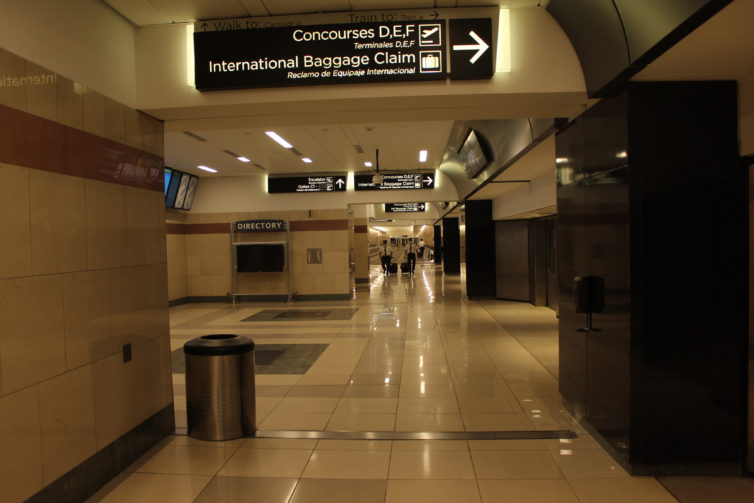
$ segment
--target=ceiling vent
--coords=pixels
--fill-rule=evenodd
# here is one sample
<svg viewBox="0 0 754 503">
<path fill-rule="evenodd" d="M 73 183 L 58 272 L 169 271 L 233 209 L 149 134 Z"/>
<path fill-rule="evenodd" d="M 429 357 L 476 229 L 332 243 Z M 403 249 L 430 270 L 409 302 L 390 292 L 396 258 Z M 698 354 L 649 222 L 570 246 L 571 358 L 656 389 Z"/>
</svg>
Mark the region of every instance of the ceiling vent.
<svg viewBox="0 0 754 503">
<path fill-rule="evenodd" d="M 295 148 L 291 148 L 290 151 L 294 153 L 294 154 L 298 156 L 302 156 L 302 153 Z"/>
<path fill-rule="evenodd" d="M 267 169 L 261 165 L 257 163 L 253 163 L 253 167 L 254 166 L 261 170 L 266 171 L 267 171 Z"/>
<path fill-rule="evenodd" d="M 204 142 L 208 141 L 207 139 L 200 136 L 199 135 L 189 131 L 183 131 L 184 134 L 198 141 Z"/>
<path fill-rule="evenodd" d="M 361 145 L 357 144 L 353 145 L 353 146 L 356 152 L 360 154 L 364 153 L 364 151 Z"/>
<path fill-rule="evenodd" d="M 238 154 L 235 153 L 227 149 L 222 151 L 230 155 L 235 158 L 237 158 L 239 157 Z"/>
</svg>

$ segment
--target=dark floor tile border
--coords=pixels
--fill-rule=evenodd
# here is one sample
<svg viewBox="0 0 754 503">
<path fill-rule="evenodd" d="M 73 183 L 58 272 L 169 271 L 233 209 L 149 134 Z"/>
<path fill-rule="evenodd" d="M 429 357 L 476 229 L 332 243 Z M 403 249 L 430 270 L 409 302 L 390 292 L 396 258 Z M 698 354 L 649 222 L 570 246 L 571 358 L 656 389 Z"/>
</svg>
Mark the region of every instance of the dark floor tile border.
<svg viewBox="0 0 754 503">
<path fill-rule="evenodd" d="M 362 284 L 367 283 L 367 285 L 370 281 L 368 277 L 366 278 L 355 278 L 355 283 L 358 284 Z"/>
<path fill-rule="evenodd" d="M 96 492 L 166 436 L 174 432 L 175 425 L 173 403 L 167 406 L 56 480 L 28 499 L 25 503 L 80 503 Z"/>
<path fill-rule="evenodd" d="M 226 296 L 188 296 L 168 301 L 168 306 L 173 307 L 193 303 L 231 303 L 233 298 Z M 278 294 L 274 295 L 235 295 L 236 302 L 286 302 L 289 296 L 285 294 Z M 319 301 L 342 300 L 351 300 L 352 294 L 325 294 L 299 295 L 293 294 L 292 299 L 298 301 Z"/>
<path fill-rule="evenodd" d="M 320 294 L 304 295 L 294 294 L 293 299 L 297 301 L 318 301 L 341 300 L 349 300 L 352 298 L 352 294 Z"/>
</svg>

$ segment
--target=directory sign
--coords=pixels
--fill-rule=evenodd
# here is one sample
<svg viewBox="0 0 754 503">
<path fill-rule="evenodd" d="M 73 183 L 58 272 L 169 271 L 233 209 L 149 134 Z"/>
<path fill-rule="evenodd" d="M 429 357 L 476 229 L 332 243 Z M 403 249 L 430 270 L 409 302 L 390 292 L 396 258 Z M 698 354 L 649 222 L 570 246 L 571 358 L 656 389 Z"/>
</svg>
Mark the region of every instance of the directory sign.
<svg viewBox="0 0 754 503">
<path fill-rule="evenodd" d="M 268 177 L 268 193 L 301 193 L 324 192 L 337 192 L 346 190 L 346 175 L 338 176 L 314 175 L 316 176 L 272 177 Z"/>
<path fill-rule="evenodd" d="M 384 21 L 380 22 L 281 27 L 246 30 L 194 32 L 195 72 L 196 87 L 201 90 L 211 90 L 322 84 L 376 82 L 441 80 L 446 78 L 446 25 L 444 19 L 417 21 Z"/>
<path fill-rule="evenodd" d="M 385 203 L 385 213 L 402 213 L 425 212 L 425 203 L 421 202 L 419 203 Z"/>
<path fill-rule="evenodd" d="M 354 174 L 355 190 L 399 190 L 422 189 L 430 189 L 434 188 L 434 175 L 418 173 L 399 173 L 397 174 L 382 174 L 382 182 L 378 184 L 373 182 L 373 174 Z"/>
</svg>

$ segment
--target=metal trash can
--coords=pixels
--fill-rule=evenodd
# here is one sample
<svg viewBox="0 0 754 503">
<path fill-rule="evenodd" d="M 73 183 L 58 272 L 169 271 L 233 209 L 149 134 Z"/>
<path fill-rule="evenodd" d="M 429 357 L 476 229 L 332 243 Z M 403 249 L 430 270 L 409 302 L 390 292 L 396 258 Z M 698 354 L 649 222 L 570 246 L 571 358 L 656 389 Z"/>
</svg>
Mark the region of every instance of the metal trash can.
<svg viewBox="0 0 754 503">
<path fill-rule="evenodd" d="M 184 345 L 188 431 L 191 437 L 203 440 L 231 440 L 247 435 L 252 435 L 256 432 L 255 403 L 254 341 L 246 337 L 230 334 L 212 334 L 193 339 Z"/>
</svg>

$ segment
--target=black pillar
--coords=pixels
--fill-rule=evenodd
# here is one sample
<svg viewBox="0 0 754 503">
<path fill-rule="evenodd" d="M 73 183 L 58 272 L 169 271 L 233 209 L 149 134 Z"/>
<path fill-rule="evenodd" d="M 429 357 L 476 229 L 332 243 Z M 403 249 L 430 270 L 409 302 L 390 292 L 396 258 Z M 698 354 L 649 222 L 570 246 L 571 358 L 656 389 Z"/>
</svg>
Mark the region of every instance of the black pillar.
<svg viewBox="0 0 754 503">
<path fill-rule="evenodd" d="M 494 297 L 496 284 L 495 279 L 495 225 L 492 219 L 492 200 L 470 200 L 465 202 L 465 213 L 466 231 L 465 235 L 466 247 L 466 284 L 468 297 Z"/>
<path fill-rule="evenodd" d="M 443 243 L 442 238 L 442 225 L 433 225 L 434 235 L 434 264 L 441 264 L 443 255 L 442 252 L 442 247 Z"/>
<path fill-rule="evenodd" d="M 443 271 L 447 274 L 460 274 L 460 239 L 459 218 L 444 218 L 442 227 L 443 241 Z"/>
<path fill-rule="evenodd" d="M 744 439 L 747 270 L 746 179 L 738 158 L 736 82 L 631 83 L 621 97 L 601 101 L 557 135 L 558 177 L 558 261 L 560 292 L 560 391 L 574 408 L 613 449 L 613 454 L 636 474 L 713 474 L 741 472 Z M 604 310 L 593 313 L 592 331 L 586 331 L 586 314 L 576 312 L 573 293 L 574 276 L 599 276 L 604 282 Z"/>
</svg>

